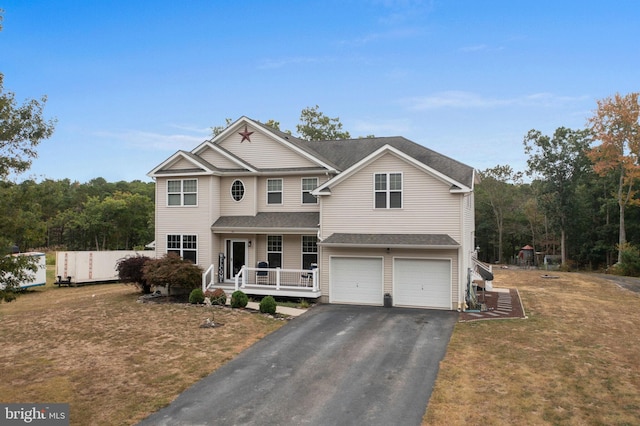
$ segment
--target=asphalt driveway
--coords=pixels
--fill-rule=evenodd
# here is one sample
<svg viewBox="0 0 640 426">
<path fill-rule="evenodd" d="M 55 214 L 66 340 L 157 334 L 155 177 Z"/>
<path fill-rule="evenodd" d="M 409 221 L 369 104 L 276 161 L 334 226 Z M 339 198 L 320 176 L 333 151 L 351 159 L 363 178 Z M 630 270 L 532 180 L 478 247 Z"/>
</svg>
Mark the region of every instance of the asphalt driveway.
<svg viewBox="0 0 640 426">
<path fill-rule="evenodd" d="M 459 314 L 453 312 L 429 310 L 339 305 L 318 305 L 258 342 L 225 365 L 187 390 L 168 406 L 144 420 L 140 425 L 328 425 L 420 425 L 441 362 Z"/>
</svg>

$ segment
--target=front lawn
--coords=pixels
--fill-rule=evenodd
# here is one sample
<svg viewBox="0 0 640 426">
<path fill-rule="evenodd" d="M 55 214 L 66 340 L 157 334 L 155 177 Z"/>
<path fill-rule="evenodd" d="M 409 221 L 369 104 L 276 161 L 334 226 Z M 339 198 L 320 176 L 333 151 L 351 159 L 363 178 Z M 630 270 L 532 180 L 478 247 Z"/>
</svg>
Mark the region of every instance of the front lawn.
<svg viewBox="0 0 640 426">
<path fill-rule="evenodd" d="M 70 403 L 72 425 L 102 425 L 133 424 L 172 401 L 180 392 L 210 373 L 258 340 L 281 326 L 284 322 L 246 311 L 190 305 L 137 303 L 138 296 L 135 287 L 122 284 L 105 284 L 80 287 L 54 287 L 50 285 L 21 295 L 15 302 L 0 305 L 0 346 L 2 350 L 0 361 L 0 402 L 15 402 Z M 199 328 L 207 318 L 225 325 L 213 328 Z"/>
<path fill-rule="evenodd" d="M 538 425 L 543 424 L 584 425 L 625 425 L 640 424 L 640 326 L 640 295 L 621 288 L 612 283 L 587 274 L 569 273 L 553 273 L 557 278 L 542 278 L 543 271 L 497 270 L 494 285 L 500 287 L 518 287 L 529 319 L 522 320 L 497 320 L 457 324 L 445 358 L 441 364 L 438 378 L 422 424 L 429 425 L 481 424 L 486 425 Z"/>
</svg>

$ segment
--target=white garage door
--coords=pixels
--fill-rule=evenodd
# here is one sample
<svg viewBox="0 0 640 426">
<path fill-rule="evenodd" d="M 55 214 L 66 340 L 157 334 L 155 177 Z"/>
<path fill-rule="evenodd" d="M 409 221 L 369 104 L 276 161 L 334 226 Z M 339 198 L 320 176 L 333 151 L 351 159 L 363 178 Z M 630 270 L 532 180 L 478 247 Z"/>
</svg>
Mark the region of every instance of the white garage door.
<svg viewBox="0 0 640 426">
<path fill-rule="evenodd" d="M 451 262 L 447 260 L 415 259 L 394 259 L 394 290 L 393 299 L 394 305 L 451 309 Z"/>
<path fill-rule="evenodd" d="M 330 296 L 330 302 L 335 303 L 345 303 L 383 305 L 383 263 L 381 258 L 333 257 L 331 261 L 330 279 L 331 283 Z"/>
</svg>

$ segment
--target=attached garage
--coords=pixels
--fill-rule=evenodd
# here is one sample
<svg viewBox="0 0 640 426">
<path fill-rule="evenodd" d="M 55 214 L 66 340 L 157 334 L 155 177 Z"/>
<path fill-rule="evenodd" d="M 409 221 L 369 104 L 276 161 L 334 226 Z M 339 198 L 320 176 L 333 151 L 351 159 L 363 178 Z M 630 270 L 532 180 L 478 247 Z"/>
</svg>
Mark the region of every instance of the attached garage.
<svg viewBox="0 0 640 426">
<path fill-rule="evenodd" d="M 332 257 L 330 261 L 330 303 L 339 303 L 381 305 L 383 304 L 383 259 L 375 257 Z"/>
<path fill-rule="evenodd" d="M 393 262 L 393 299 L 394 305 L 403 306 L 451 309 L 452 305 L 451 297 L 451 261 L 446 259 L 411 259 L 396 258 Z"/>
</svg>

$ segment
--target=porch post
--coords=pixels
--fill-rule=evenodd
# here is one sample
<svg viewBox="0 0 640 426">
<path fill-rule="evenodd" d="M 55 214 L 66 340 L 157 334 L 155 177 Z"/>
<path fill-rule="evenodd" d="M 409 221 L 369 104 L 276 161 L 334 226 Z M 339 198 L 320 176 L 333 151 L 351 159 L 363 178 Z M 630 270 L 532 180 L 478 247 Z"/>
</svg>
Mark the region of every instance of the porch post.
<svg viewBox="0 0 640 426">
<path fill-rule="evenodd" d="M 280 290 L 281 273 L 281 269 L 282 268 L 278 267 L 276 269 L 276 290 Z"/>
</svg>

